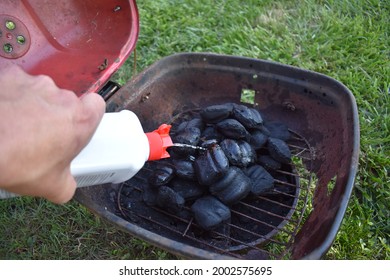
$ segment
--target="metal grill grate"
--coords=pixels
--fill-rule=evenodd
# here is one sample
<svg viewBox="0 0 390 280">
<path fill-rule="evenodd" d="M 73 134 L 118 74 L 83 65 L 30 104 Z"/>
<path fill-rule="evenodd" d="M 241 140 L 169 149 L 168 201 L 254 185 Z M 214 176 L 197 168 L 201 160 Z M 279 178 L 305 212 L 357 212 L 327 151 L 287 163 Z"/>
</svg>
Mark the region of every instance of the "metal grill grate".
<svg viewBox="0 0 390 280">
<path fill-rule="evenodd" d="M 123 217 L 127 220 L 160 235 L 191 246 L 237 258 L 276 259 L 289 258 L 296 234 L 305 218 L 311 210 L 310 199 L 314 188 L 313 181 L 313 174 L 310 170 L 315 154 L 308 141 L 295 132 L 290 130 L 292 136 L 288 143 L 293 155 L 292 163 L 284 166 L 278 171 L 280 178 L 275 178 L 275 189 L 272 194 L 246 198 L 231 207 L 232 216 L 231 221 L 213 231 L 206 232 L 197 225 L 190 212 L 191 202 L 187 203 L 182 212 L 173 214 L 157 207 L 149 207 L 143 201 L 143 190 L 148 184 L 148 178 L 153 170 L 153 162 L 149 163 L 134 177 L 121 185 L 118 194 L 118 208 Z"/>
</svg>

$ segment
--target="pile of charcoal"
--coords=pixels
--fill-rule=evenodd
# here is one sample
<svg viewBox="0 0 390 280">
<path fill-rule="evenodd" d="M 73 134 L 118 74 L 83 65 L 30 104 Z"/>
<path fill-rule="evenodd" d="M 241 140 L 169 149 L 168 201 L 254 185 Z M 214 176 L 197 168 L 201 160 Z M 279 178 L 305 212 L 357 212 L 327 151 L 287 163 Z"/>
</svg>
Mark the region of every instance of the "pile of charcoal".
<svg viewBox="0 0 390 280">
<path fill-rule="evenodd" d="M 275 194 L 275 180 L 282 165 L 288 165 L 291 161 L 291 152 L 286 142 L 290 137 L 290 132 L 285 124 L 278 122 L 264 122 L 260 113 L 255 109 L 244 105 L 232 103 L 208 106 L 200 110 L 199 114 L 181 121 L 172 127 L 172 142 L 184 144 L 170 147 L 171 158 L 153 163 L 153 173 L 148 179 L 148 187 L 144 189 L 143 200 L 147 205 L 158 207 L 174 214 L 178 214 L 185 205 L 189 208 L 193 218 L 200 227 L 207 231 L 212 230 L 231 219 L 231 207 L 248 197 L 271 194 Z"/>
</svg>

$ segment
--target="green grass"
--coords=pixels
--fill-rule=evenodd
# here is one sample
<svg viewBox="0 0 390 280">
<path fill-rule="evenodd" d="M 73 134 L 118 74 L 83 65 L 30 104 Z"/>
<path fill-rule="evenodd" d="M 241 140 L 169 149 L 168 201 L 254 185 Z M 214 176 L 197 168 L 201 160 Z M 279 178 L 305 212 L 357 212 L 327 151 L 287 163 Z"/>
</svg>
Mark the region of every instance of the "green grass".
<svg viewBox="0 0 390 280">
<path fill-rule="evenodd" d="M 237 55 L 271 60 L 323 73 L 344 83 L 354 93 L 358 105 L 361 134 L 361 151 L 355 188 L 341 228 L 325 259 L 390 259 L 389 237 L 390 233 L 390 116 L 390 43 L 389 32 L 390 4 L 387 0 L 321 1 L 308 0 L 304 1 L 206 0 L 195 1 L 185 0 L 137 1 L 140 15 L 140 34 L 137 47 L 137 72 L 163 57 L 180 52 L 210 52 Z M 19 198 L 0 202 L 0 258 L 23 259 L 166 259 L 175 257 L 129 235 L 106 223 L 75 202 L 62 206 L 57 206 L 40 199 Z M 123 84 L 135 74 L 132 55 L 113 78 Z"/>
</svg>

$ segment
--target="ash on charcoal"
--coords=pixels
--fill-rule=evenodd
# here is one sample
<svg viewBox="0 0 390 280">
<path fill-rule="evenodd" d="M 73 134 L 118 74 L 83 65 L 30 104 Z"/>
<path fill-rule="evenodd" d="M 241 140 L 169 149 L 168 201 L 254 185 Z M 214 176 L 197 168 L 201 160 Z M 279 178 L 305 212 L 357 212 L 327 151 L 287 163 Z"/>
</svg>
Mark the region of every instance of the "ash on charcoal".
<svg viewBox="0 0 390 280">
<path fill-rule="evenodd" d="M 231 215 L 230 209 L 224 204 L 216 198 L 212 196 L 208 195 L 198 199 L 195 202 L 191 207 L 192 212 L 193 212 L 195 220 L 199 226 L 206 230 L 211 230 L 217 227 L 223 223 L 228 221 L 230 219 Z"/>
<path fill-rule="evenodd" d="M 207 149 L 211 149 L 213 146 L 218 145 L 219 141 L 215 139 L 212 139 L 208 140 L 202 141 L 200 146 Z"/>
<path fill-rule="evenodd" d="M 225 139 L 220 144 L 222 149 L 229 160 L 230 164 L 241 167 L 245 167 L 249 165 L 254 163 L 256 159 L 256 154 L 254 150 L 250 144 L 243 140 Z"/>
<path fill-rule="evenodd" d="M 209 190 L 214 196 L 218 197 L 221 201 L 227 205 L 231 205 L 237 203 L 248 195 L 252 188 L 252 181 L 244 173 L 239 167 L 232 166 L 222 178 L 218 181 L 210 186 Z"/>
<path fill-rule="evenodd" d="M 244 105 L 234 105 L 233 112 L 233 117 L 237 120 L 245 127 L 249 129 L 262 127 L 263 121 L 263 120 L 260 114 L 256 109 L 250 108 Z"/>
<path fill-rule="evenodd" d="M 155 168 L 154 172 L 150 175 L 148 180 L 151 185 L 155 186 L 159 186 L 167 184 L 174 176 L 174 170 L 171 166 L 160 164 Z"/>
<path fill-rule="evenodd" d="M 215 145 L 208 150 L 197 158 L 194 163 L 194 166 L 198 181 L 202 185 L 209 185 L 215 182 L 220 178 L 225 175 L 229 167 L 229 162 L 226 156 L 223 151 L 219 145 Z"/>
</svg>

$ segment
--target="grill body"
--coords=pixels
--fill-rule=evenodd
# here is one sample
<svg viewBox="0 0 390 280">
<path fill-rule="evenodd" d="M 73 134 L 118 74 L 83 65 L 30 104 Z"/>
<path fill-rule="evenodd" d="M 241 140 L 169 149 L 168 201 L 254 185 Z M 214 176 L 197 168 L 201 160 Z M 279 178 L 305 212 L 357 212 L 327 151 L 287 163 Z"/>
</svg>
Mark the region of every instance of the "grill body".
<svg viewBox="0 0 390 280">
<path fill-rule="evenodd" d="M 73 0 L 59 0 L 55 1 L 35 0 L 26 0 L 22 1 L 0 1 L 0 31 L 8 36 L 0 36 L 0 67 L 5 68 L 12 64 L 18 65 L 32 75 L 44 74 L 50 76 L 56 83 L 58 87 L 72 90 L 79 96 L 87 92 L 96 92 L 101 89 L 110 78 L 125 61 L 135 47 L 138 38 L 139 24 L 139 17 L 135 0 L 104 0 L 100 1 L 88 0 L 81 1 Z M 12 30 L 6 28 L 6 22 L 12 23 Z"/>
<path fill-rule="evenodd" d="M 208 259 L 247 258 L 278 258 L 301 259 L 319 259 L 325 254 L 331 245 L 340 226 L 351 194 L 357 169 L 359 148 L 359 130 L 357 108 L 353 95 L 343 84 L 327 76 L 297 68 L 272 62 L 248 58 L 204 53 L 182 53 L 163 58 L 138 75 L 107 101 L 108 111 L 132 110 L 140 119 L 145 131 L 153 130 L 161 123 L 168 122 L 178 113 L 215 104 L 230 102 L 241 103 L 243 95 L 251 95 L 250 105 L 259 110 L 266 119 L 285 122 L 299 137 L 302 145 L 291 143 L 302 150 L 296 150 L 301 165 L 293 177 L 298 179 L 292 182 L 301 190 L 295 194 L 298 199 L 291 201 L 291 207 L 299 212 L 294 219 L 295 223 L 291 231 L 282 232 L 292 218 L 292 211 L 285 213 L 286 222 L 278 223 L 276 230 L 267 236 L 272 241 L 254 243 L 249 246 L 240 246 L 230 250 L 216 250 L 183 241 L 182 238 L 166 235 L 160 228 L 143 226 L 137 219 L 126 219 L 119 213 L 117 205 L 118 193 L 122 186 L 118 185 L 108 185 L 83 188 L 77 190 L 76 199 L 97 214 L 135 236 L 173 253 L 187 258 Z M 283 254 L 272 253 L 269 246 L 272 242 L 277 243 L 281 241 Z M 143 209 L 140 215 L 148 216 L 147 210 Z M 263 253 L 253 253 L 258 246 Z"/>
</svg>

